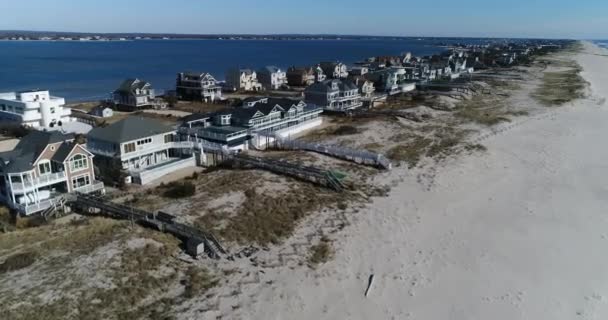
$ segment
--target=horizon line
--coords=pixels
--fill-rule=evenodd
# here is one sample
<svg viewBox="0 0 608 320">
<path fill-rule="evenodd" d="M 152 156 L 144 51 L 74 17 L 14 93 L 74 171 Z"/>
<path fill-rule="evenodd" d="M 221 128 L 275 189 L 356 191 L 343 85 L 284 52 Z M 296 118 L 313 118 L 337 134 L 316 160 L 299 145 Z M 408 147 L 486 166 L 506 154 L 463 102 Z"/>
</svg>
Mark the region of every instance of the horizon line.
<svg viewBox="0 0 608 320">
<path fill-rule="evenodd" d="M 341 37 L 368 37 L 391 38 L 417 38 L 464 39 L 507 39 L 552 40 L 604 40 L 602 39 L 567 38 L 551 37 L 536 37 L 514 36 L 507 37 L 503 36 L 456 36 L 412 35 L 384 35 L 362 34 L 319 33 L 197 33 L 157 32 L 130 32 L 126 31 L 120 32 L 102 32 L 80 31 L 60 31 L 38 30 L 25 30 L 7 29 L 5 30 L 0 30 L 0 33 L 18 32 L 35 33 L 76 34 L 115 35 L 162 35 L 185 36 L 269 36 L 273 37 L 280 36 L 300 36 Z"/>
</svg>

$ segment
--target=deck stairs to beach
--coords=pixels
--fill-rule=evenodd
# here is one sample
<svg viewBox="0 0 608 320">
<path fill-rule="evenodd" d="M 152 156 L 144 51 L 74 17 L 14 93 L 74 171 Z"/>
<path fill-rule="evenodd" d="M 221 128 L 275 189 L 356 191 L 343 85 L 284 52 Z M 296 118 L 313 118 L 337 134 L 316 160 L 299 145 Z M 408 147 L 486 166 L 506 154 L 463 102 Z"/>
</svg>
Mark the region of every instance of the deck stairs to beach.
<svg viewBox="0 0 608 320">
<path fill-rule="evenodd" d="M 145 227 L 153 228 L 163 232 L 169 233 L 181 239 L 186 243 L 190 241 L 204 244 L 205 251 L 209 257 L 216 259 L 220 258 L 222 254 L 227 254 L 227 251 L 223 248 L 218 240 L 212 234 L 191 226 L 190 226 L 173 221 L 175 217 L 165 213 L 154 213 L 108 201 L 104 198 L 88 194 L 77 193 L 67 200 L 67 204 L 79 208 L 83 212 L 94 215 L 99 215 L 117 219 L 126 220 L 139 224 Z"/>
<path fill-rule="evenodd" d="M 301 150 L 310 151 L 357 163 L 369 165 L 381 168 L 389 171 L 392 167 L 391 162 L 384 155 L 363 150 L 358 150 L 319 143 L 308 142 L 286 138 L 284 138 L 274 135 L 274 141 L 270 147 L 283 150 Z"/>
<path fill-rule="evenodd" d="M 66 213 L 65 210 L 65 206 L 67 202 L 67 201 L 66 197 L 62 196 L 59 197 L 55 199 L 54 200 L 53 205 L 41 212 L 40 211 L 40 216 L 41 216 L 46 220 L 47 220 L 51 218 L 58 218 L 62 215 Z"/>
<path fill-rule="evenodd" d="M 254 156 L 241 153 L 230 156 L 230 160 L 235 166 L 250 167 L 269 171 L 275 173 L 289 176 L 321 185 L 335 190 L 336 191 L 341 192 L 345 187 L 341 180 L 336 175 L 330 171 L 324 170 L 314 167 L 290 163 L 285 161 Z"/>
</svg>

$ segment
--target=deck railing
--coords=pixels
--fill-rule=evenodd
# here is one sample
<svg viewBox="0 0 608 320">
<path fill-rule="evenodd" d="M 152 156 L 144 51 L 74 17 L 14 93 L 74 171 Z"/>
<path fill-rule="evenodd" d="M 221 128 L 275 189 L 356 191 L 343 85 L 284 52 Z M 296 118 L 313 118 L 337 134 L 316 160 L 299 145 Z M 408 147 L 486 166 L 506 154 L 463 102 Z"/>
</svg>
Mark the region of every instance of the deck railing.
<svg viewBox="0 0 608 320">
<path fill-rule="evenodd" d="M 50 174 L 43 175 L 32 180 L 26 180 L 23 182 L 12 182 L 12 188 L 14 192 L 18 192 L 33 188 L 38 187 L 38 188 L 65 181 L 66 179 L 66 174 L 63 170 L 63 172 L 58 172 Z"/>
</svg>

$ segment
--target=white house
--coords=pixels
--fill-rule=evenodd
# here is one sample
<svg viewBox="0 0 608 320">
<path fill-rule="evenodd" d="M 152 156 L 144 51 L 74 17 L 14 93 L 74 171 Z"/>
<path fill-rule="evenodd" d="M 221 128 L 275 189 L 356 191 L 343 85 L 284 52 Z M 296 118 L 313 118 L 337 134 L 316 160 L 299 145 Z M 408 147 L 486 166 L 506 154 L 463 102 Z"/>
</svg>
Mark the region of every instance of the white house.
<svg viewBox="0 0 608 320">
<path fill-rule="evenodd" d="M 121 165 L 135 183 L 144 185 L 163 176 L 180 169 L 196 166 L 196 162 L 192 153 L 194 146 L 193 142 L 178 141 L 176 134 L 176 128 L 168 126 L 154 119 L 131 116 L 105 127 L 98 127 L 89 132 L 87 136 L 87 149 L 97 156 L 96 159 L 100 164 L 115 161 Z"/>
<path fill-rule="evenodd" d="M 71 109 L 65 106 L 65 98 L 51 96 L 47 90 L 32 90 L 30 91 L 0 93 L 0 120 L 17 122 L 23 125 L 39 129 L 49 129 L 56 128 L 73 121 L 71 117 Z"/>
<path fill-rule="evenodd" d="M 100 105 L 92 109 L 89 113 L 89 114 L 97 117 L 108 118 L 112 117 L 114 115 L 114 111 L 110 108 L 105 106 Z"/>
<path fill-rule="evenodd" d="M 286 72 L 279 68 L 275 66 L 266 66 L 258 71 L 257 74 L 259 80 L 264 87 L 268 89 L 277 90 L 286 85 L 287 85 L 287 76 Z"/>
</svg>

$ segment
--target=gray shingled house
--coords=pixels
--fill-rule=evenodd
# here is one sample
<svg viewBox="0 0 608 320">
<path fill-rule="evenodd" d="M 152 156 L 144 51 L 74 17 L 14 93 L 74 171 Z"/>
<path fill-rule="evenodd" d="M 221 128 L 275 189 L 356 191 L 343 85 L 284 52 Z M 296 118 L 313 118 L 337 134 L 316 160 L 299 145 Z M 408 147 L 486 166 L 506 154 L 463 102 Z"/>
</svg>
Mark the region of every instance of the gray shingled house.
<svg viewBox="0 0 608 320">
<path fill-rule="evenodd" d="M 287 86 L 288 81 L 287 80 L 287 76 L 286 72 L 279 68 L 275 66 L 267 66 L 257 71 L 257 76 L 260 83 L 267 89 L 272 90 L 276 90 L 280 89 L 285 86 Z"/>
<path fill-rule="evenodd" d="M 317 105 L 328 111 L 335 111 L 342 112 L 362 107 L 361 96 L 359 89 L 352 81 L 346 80 L 332 79 L 314 84 L 306 88 L 305 93 L 305 101 L 308 103 Z"/>
<path fill-rule="evenodd" d="M 128 79 L 123 81 L 119 88 L 114 91 L 112 96 L 114 104 L 116 105 L 118 109 L 126 111 L 135 111 L 140 109 L 153 108 L 156 104 L 156 100 L 155 91 L 149 82 L 144 81 L 137 79 Z"/>
<path fill-rule="evenodd" d="M 0 153 L 0 200 L 11 208 L 24 215 L 30 215 L 60 205 L 63 194 L 74 192 L 90 193 L 98 191 L 103 192 L 104 187 L 103 183 L 96 181 L 93 164 L 93 154 L 88 151 L 84 145 L 77 143 L 73 135 L 65 135 L 56 131 L 51 132 L 33 131 L 19 141 L 13 150 Z"/>
<path fill-rule="evenodd" d="M 183 73 L 178 73 L 176 83 L 176 93 L 179 98 L 183 100 L 188 100 L 208 102 L 212 102 L 222 99 L 222 90 L 216 79 L 209 73 L 202 73 L 187 72 Z"/>
<path fill-rule="evenodd" d="M 252 97 L 243 100 L 242 104 L 236 108 L 223 110 L 219 112 L 204 114 L 194 114 L 183 119 L 182 126 L 180 133 L 195 138 L 198 142 L 211 148 L 219 149 L 242 150 L 248 149 L 249 141 L 257 134 L 277 133 L 287 135 L 306 130 L 321 124 L 319 116 L 323 110 L 316 105 L 308 104 L 303 101 L 284 98 Z"/>
</svg>

